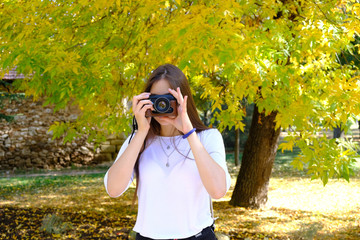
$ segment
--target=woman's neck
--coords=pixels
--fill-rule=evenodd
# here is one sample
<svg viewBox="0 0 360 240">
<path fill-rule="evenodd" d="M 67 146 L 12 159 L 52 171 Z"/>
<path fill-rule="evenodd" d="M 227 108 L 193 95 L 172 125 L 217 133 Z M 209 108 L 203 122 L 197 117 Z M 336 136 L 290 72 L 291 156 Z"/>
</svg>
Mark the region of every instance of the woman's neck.
<svg viewBox="0 0 360 240">
<path fill-rule="evenodd" d="M 168 125 L 170 126 L 161 126 L 160 132 L 160 136 L 170 137 L 180 135 L 180 133 L 175 127 Z"/>
</svg>

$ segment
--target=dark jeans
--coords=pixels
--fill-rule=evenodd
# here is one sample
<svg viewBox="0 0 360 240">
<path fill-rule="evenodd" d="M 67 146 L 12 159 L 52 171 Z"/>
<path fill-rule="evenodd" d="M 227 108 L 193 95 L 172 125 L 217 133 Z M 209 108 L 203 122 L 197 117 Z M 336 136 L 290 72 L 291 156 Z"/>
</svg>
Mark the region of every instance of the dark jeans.
<svg viewBox="0 0 360 240">
<path fill-rule="evenodd" d="M 211 226 L 204 229 L 199 233 L 191 237 L 183 239 L 178 239 L 181 240 L 217 240 L 217 239 L 214 232 L 214 228 Z M 141 236 L 139 233 L 137 233 L 136 238 L 136 240 L 156 240 L 154 239 L 153 239 Z M 172 240 L 174 239 L 170 239 L 168 240 Z"/>
</svg>

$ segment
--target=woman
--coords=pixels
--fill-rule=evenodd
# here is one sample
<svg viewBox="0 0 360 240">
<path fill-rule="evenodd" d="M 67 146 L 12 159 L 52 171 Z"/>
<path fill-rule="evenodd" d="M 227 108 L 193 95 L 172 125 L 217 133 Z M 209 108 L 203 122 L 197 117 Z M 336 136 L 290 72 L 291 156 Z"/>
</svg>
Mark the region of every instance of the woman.
<svg viewBox="0 0 360 240">
<path fill-rule="evenodd" d="M 207 128 L 201 121 L 198 115 L 187 79 L 180 69 L 170 64 L 166 64 L 154 70 L 148 81 L 144 92 L 134 97 L 132 108 L 139 128 L 130 142 L 130 136 L 123 144 L 115 161 L 106 174 L 104 180 L 106 190 L 110 197 L 117 197 L 127 190 L 135 175 L 137 179 L 138 213 L 134 229 L 137 233 L 136 239 L 216 239 L 212 228 L 213 220 L 210 209 L 211 198 L 218 199 L 225 195 L 230 186 L 231 180 L 226 166 L 224 145 L 222 137 L 218 130 Z M 150 94 L 162 95 L 171 93 L 178 103 L 177 116 L 165 116 L 145 117 L 146 110 L 154 111 L 153 103 L 149 98 Z"/>
</svg>

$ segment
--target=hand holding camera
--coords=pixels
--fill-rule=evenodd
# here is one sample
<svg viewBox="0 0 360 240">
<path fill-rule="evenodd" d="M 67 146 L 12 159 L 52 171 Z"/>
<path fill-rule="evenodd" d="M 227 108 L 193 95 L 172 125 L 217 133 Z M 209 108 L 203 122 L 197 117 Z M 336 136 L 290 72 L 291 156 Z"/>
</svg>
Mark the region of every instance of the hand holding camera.
<svg viewBox="0 0 360 240">
<path fill-rule="evenodd" d="M 172 94 L 158 95 L 153 94 L 149 96 L 149 100 L 153 103 L 153 106 L 154 110 L 148 109 L 147 110 L 145 114 L 146 117 L 150 117 L 169 116 L 177 116 L 177 100 Z"/>
<path fill-rule="evenodd" d="M 132 107 L 133 113 L 134 113 L 138 128 L 138 132 L 145 132 L 147 133 L 150 128 L 150 124 L 151 118 L 149 118 L 145 117 L 145 112 L 148 110 L 154 110 L 152 102 L 148 99 L 151 93 L 147 93 L 145 92 L 133 97 L 132 103 Z"/>
<path fill-rule="evenodd" d="M 184 134 L 187 133 L 193 129 L 193 126 L 190 120 L 189 116 L 187 112 L 187 102 L 188 96 L 183 96 L 181 92 L 179 86 L 176 90 L 170 89 L 169 90 L 170 94 L 176 99 L 177 103 L 177 114 L 175 118 L 164 118 L 164 120 L 171 124 L 177 129 Z"/>
<path fill-rule="evenodd" d="M 184 133 L 188 132 L 193 128 L 191 122 L 187 113 L 187 96 L 183 97 L 181 93 L 179 87 L 177 90 L 169 89 L 169 94 L 158 95 L 154 94 L 147 93 L 143 93 L 134 97 L 133 100 L 133 111 L 138 124 L 138 131 L 145 130 L 146 132 L 149 130 L 150 126 L 151 117 L 164 117 L 162 119 L 170 123 L 180 131 Z"/>
</svg>

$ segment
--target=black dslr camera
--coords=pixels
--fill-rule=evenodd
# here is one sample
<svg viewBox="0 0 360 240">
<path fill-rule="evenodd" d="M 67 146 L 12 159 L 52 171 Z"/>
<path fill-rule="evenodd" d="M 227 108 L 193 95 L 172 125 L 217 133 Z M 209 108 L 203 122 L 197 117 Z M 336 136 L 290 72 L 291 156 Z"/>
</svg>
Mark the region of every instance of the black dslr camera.
<svg viewBox="0 0 360 240">
<path fill-rule="evenodd" d="M 169 116 L 177 116 L 177 101 L 175 97 L 173 95 L 169 94 L 164 94 L 166 95 L 150 95 L 148 99 L 152 101 L 154 109 L 153 111 L 149 109 L 148 109 L 145 114 L 146 117 Z"/>
</svg>

